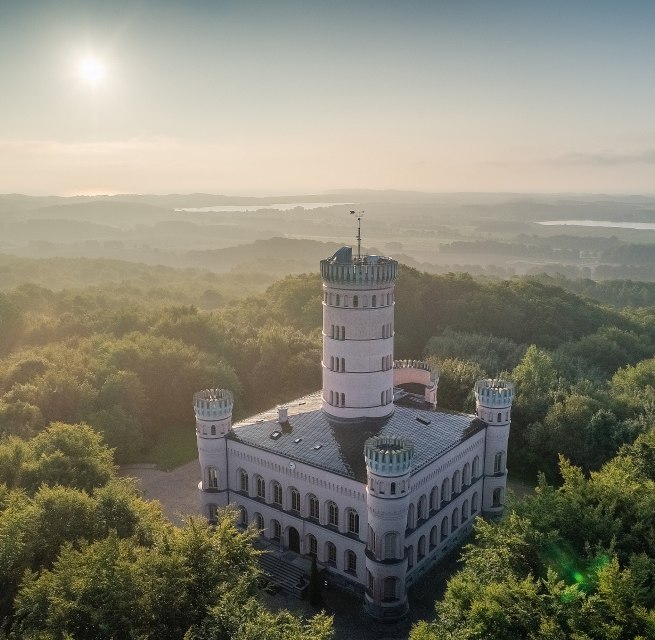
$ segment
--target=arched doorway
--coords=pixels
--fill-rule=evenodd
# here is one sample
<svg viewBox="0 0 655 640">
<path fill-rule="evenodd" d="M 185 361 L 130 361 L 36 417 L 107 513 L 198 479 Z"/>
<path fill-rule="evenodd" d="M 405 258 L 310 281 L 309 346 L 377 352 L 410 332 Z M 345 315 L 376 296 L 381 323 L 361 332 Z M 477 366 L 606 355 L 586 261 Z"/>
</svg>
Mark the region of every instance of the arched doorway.
<svg viewBox="0 0 655 640">
<path fill-rule="evenodd" d="M 300 553 L 300 538 L 299 533 L 297 529 L 293 527 L 289 527 L 288 534 L 288 549 L 297 553 Z"/>
</svg>

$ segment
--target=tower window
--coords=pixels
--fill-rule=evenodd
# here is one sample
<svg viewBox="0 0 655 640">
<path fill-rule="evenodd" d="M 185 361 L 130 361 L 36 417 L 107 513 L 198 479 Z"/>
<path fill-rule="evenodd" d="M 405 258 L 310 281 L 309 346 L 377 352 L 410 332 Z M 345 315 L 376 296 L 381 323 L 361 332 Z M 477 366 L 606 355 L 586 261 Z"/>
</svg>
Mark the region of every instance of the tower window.
<svg viewBox="0 0 655 640">
<path fill-rule="evenodd" d="M 357 295 L 354 295 L 353 298 L 353 306 L 354 308 L 358 308 L 359 304 L 359 299 Z"/>
<path fill-rule="evenodd" d="M 349 550 L 346 553 L 346 571 L 356 574 L 357 570 L 357 556 L 353 551 Z"/>
<path fill-rule="evenodd" d="M 395 495 L 396 493 L 396 483 L 394 482 L 392 482 L 390 486 L 390 493 L 391 495 Z"/>
<path fill-rule="evenodd" d="M 495 454 L 494 463 L 494 473 L 501 473 L 503 470 L 503 452 L 499 452 Z"/>
<path fill-rule="evenodd" d="M 377 297 L 374 293 L 374 295 L 372 295 L 372 307 L 377 307 Z"/>
<path fill-rule="evenodd" d="M 345 372 L 345 358 L 341 358 L 341 372 Z"/>
<path fill-rule="evenodd" d="M 499 488 L 494 489 L 492 499 L 492 507 L 501 507 L 503 503 L 503 491 L 502 487 L 497 487 Z"/>
<path fill-rule="evenodd" d="M 208 489 L 218 489 L 218 483 L 217 472 L 214 467 L 208 467 Z"/>
<path fill-rule="evenodd" d="M 336 306 L 340 306 L 340 294 L 336 294 Z"/>
<path fill-rule="evenodd" d="M 216 425 L 211 425 L 211 427 L 210 431 L 211 435 L 216 435 Z"/>
<path fill-rule="evenodd" d="M 341 393 L 341 406 L 344 407 L 345 407 L 345 393 Z"/>
<path fill-rule="evenodd" d="M 502 420 L 501 414 L 500 411 L 497 415 L 497 422 L 501 422 Z"/>
<path fill-rule="evenodd" d="M 348 533 L 359 534 L 359 517 L 358 513 L 354 510 L 349 510 L 348 515 Z"/>
<path fill-rule="evenodd" d="M 398 534 L 394 532 L 390 532 L 385 534 L 384 541 L 384 559 L 392 559 L 396 558 L 397 548 Z"/>
</svg>

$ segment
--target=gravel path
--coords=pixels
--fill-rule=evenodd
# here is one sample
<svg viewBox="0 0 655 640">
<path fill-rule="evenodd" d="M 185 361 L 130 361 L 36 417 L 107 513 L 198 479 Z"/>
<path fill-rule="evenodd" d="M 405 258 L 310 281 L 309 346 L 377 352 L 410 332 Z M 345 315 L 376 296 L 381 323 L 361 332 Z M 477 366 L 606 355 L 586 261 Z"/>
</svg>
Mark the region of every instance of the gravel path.
<svg viewBox="0 0 655 640">
<path fill-rule="evenodd" d="M 199 461 L 195 460 L 171 471 L 161 471 L 150 465 L 125 465 L 119 470 L 119 475 L 136 479 L 146 499 L 159 501 L 167 518 L 175 524 L 181 524 L 185 515 L 200 515 L 200 505 L 197 486 L 200 480 L 200 468 Z"/>
</svg>

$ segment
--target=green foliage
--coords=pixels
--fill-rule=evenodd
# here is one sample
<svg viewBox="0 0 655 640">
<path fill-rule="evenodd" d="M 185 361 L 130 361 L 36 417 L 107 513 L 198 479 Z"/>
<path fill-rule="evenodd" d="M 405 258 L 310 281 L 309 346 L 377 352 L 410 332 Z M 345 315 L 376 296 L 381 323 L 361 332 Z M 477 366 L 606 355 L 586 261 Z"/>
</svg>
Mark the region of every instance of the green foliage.
<svg viewBox="0 0 655 640">
<path fill-rule="evenodd" d="M 441 361 L 434 357 L 427 360 L 439 370 L 438 399 L 439 407 L 461 411 L 472 412 L 475 408 L 475 401 L 473 391 L 475 383 L 479 379 L 488 377 L 486 373 L 477 363 L 448 358 Z"/>
<path fill-rule="evenodd" d="M 563 458 L 560 463 L 563 483 L 559 490 L 543 480 L 534 495 L 516 504 L 506 518 L 497 524 L 477 520 L 474 544 L 467 546 L 462 554 L 463 568 L 449 583 L 444 599 L 436 605 L 437 618 L 434 622 L 416 624 L 409 637 L 413 640 L 461 639 L 502 640 L 507 638 L 599 640 L 630 640 L 655 637 L 655 542 L 652 533 L 652 514 L 655 507 L 655 487 L 651 466 L 646 474 L 644 461 L 651 460 L 655 441 L 655 430 L 652 429 L 589 478 Z"/>
</svg>

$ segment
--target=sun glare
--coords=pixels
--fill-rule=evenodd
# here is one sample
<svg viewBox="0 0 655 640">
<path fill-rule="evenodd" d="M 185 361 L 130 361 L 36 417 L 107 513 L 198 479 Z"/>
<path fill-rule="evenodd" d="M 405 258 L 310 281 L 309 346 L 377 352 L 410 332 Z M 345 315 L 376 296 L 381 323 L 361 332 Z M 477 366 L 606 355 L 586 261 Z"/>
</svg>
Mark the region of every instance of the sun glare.
<svg viewBox="0 0 655 640">
<path fill-rule="evenodd" d="M 87 84 L 94 87 L 102 83 L 105 77 L 105 68 L 101 61 L 92 57 L 87 57 L 79 61 L 78 67 L 78 71 L 83 81 Z"/>
</svg>

